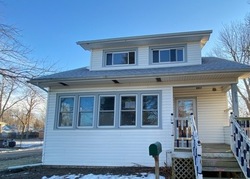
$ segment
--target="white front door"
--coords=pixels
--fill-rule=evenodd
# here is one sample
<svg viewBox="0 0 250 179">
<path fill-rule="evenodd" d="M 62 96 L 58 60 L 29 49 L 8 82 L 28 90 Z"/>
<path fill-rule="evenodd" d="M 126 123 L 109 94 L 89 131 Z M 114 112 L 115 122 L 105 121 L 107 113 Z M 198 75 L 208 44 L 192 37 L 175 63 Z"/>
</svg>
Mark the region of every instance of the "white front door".
<svg viewBox="0 0 250 179">
<path fill-rule="evenodd" d="M 176 100 L 176 107 L 175 130 L 176 128 L 175 137 L 175 147 L 178 148 L 190 148 L 191 146 L 191 128 L 190 115 L 193 114 L 196 120 L 196 100 L 193 98 L 179 98 L 177 99 Z"/>
</svg>

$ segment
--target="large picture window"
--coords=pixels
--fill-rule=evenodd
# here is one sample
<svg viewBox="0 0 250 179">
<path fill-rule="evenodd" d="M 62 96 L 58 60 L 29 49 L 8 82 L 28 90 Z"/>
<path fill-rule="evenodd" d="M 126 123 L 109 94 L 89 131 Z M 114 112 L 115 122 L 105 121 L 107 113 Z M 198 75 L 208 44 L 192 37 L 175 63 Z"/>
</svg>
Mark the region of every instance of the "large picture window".
<svg viewBox="0 0 250 179">
<path fill-rule="evenodd" d="M 121 112 L 120 119 L 120 126 L 135 126 L 136 124 L 136 96 L 121 96 L 121 102 L 120 100 L 121 105 L 121 109 L 120 114 Z"/>
<path fill-rule="evenodd" d="M 142 125 L 145 126 L 158 126 L 158 95 L 143 95 L 142 100 Z"/>
<path fill-rule="evenodd" d="M 59 106 L 60 104 L 59 115 L 59 121 L 58 126 L 61 127 L 71 127 L 73 126 L 74 110 L 74 97 L 61 97 L 60 99 Z"/>
<path fill-rule="evenodd" d="M 80 97 L 79 108 L 79 117 L 78 126 L 81 127 L 92 127 L 93 125 L 94 109 L 94 97 L 89 96 L 87 97 Z"/>
<path fill-rule="evenodd" d="M 55 129 L 60 129 L 85 130 L 109 128 L 117 129 L 121 128 L 126 129 L 131 128 L 129 129 L 154 128 L 160 128 L 161 126 L 160 114 L 161 108 L 161 90 L 139 90 L 137 91 L 125 91 L 95 92 L 77 93 L 73 94 L 71 93 L 61 94 L 61 93 L 57 95 L 57 103 L 55 120 Z"/>
<path fill-rule="evenodd" d="M 128 51 L 124 52 L 114 52 L 106 53 L 106 61 L 105 65 L 107 66 L 116 65 L 126 65 L 135 64 L 135 51 Z"/>
<path fill-rule="evenodd" d="M 168 48 L 166 49 L 152 49 L 152 59 L 153 63 L 157 63 L 172 62 L 183 62 L 184 60 L 184 48 Z"/>
<path fill-rule="evenodd" d="M 100 96 L 99 113 L 99 126 L 114 126 L 114 121 L 115 105 L 115 97 L 113 96 Z"/>
</svg>

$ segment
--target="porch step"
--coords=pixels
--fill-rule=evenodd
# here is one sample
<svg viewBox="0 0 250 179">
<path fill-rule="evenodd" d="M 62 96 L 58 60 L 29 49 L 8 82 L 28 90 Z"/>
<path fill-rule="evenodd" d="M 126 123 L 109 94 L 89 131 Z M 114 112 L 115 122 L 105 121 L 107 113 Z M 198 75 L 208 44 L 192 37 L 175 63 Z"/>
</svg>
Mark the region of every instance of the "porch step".
<svg viewBox="0 0 250 179">
<path fill-rule="evenodd" d="M 241 169 L 239 168 L 225 167 L 203 167 L 202 170 L 208 172 L 241 172 Z"/>
<path fill-rule="evenodd" d="M 235 158 L 207 158 L 203 157 L 202 163 L 203 167 L 214 167 L 221 168 L 225 167 L 225 171 L 228 167 L 229 169 L 232 168 L 239 168 L 238 162 L 237 162 Z"/>
<path fill-rule="evenodd" d="M 243 177 L 241 169 L 238 164 L 238 163 L 230 149 L 229 145 L 223 144 L 206 144 L 205 143 L 204 148 L 202 155 L 202 169 L 204 178 L 208 177 L 209 178 L 215 177 L 216 178 L 241 178 Z"/>
</svg>

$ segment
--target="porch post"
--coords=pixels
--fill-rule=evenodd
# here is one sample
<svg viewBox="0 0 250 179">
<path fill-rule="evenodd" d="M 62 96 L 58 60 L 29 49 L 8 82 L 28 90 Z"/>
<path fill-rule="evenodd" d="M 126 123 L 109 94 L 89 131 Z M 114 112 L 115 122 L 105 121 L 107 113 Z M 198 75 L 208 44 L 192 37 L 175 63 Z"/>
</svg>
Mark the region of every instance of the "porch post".
<svg viewBox="0 0 250 179">
<path fill-rule="evenodd" d="M 237 88 L 237 84 L 235 83 L 236 84 L 231 84 L 231 89 L 232 99 L 232 103 L 233 115 L 239 117 L 239 112 L 238 97 Z"/>
</svg>

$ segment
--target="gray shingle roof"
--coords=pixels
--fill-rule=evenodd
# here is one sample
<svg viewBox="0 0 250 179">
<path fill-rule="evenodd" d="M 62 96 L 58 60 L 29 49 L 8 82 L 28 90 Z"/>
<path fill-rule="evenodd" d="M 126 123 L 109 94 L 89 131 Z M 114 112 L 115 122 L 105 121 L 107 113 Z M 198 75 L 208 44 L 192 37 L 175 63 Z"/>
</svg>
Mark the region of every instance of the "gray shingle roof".
<svg viewBox="0 0 250 179">
<path fill-rule="evenodd" d="M 142 77 L 154 75 L 160 75 L 158 76 L 165 75 L 163 76 L 174 75 L 196 74 L 207 73 L 212 73 L 235 72 L 250 72 L 250 66 L 242 64 L 236 62 L 223 59 L 214 57 L 202 57 L 202 64 L 200 65 L 181 66 L 177 67 L 169 67 L 155 68 L 135 69 L 113 70 L 91 71 L 85 67 L 83 68 L 76 69 L 62 72 L 36 78 L 31 80 L 30 83 L 46 81 L 71 80 L 84 80 L 108 78 L 115 78 L 117 79 L 125 77 Z"/>
</svg>

